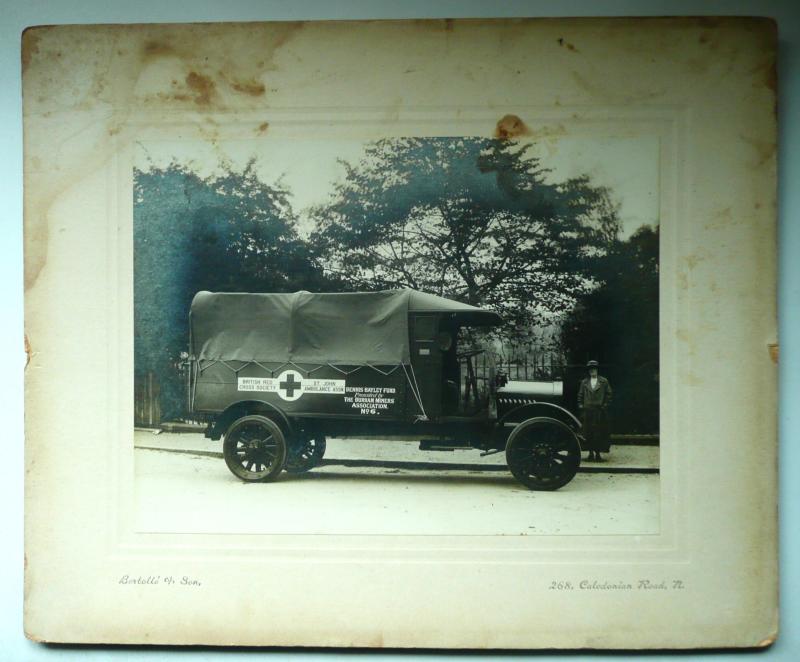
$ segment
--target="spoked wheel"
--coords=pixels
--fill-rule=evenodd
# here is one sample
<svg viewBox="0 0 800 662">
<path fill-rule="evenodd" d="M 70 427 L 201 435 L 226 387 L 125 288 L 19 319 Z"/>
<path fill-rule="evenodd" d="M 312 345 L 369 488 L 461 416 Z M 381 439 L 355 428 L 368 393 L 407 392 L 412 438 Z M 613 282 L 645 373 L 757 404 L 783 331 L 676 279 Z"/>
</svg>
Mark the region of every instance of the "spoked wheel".
<svg viewBox="0 0 800 662">
<path fill-rule="evenodd" d="M 286 461 L 285 468 L 288 473 L 298 474 L 306 472 L 319 464 L 323 457 L 326 449 L 326 438 L 322 435 L 317 434 L 307 435 L 301 434 L 293 444 L 290 444 Z"/>
<path fill-rule="evenodd" d="M 224 459 L 231 472 L 243 481 L 253 482 L 273 480 L 283 468 L 286 457 L 286 444 L 284 435 L 279 426 L 268 418 L 257 415 L 249 415 L 236 420 L 228 429 L 224 437 L 223 450 Z"/>
<path fill-rule="evenodd" d="M 552 418 L 535 418 L 522 423 L 513 430 L 506 444 L 506 456 L 509 469 L 516 479 L 531 490 L 555 490 L 567 484 L 575 475 L 580 464 L 580 445 L 572 430 L 562 422 Z"/>
</svg>

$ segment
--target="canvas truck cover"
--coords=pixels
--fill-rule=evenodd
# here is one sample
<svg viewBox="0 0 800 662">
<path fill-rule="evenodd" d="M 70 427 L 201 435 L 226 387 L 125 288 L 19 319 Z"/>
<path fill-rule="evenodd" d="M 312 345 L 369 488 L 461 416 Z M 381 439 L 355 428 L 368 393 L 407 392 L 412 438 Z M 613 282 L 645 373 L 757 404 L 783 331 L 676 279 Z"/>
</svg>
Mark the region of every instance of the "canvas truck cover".
<svg viewBox="0 0 800 662">
<path fill-rule="evenodd" d="M 408 330 L 408 296 L 402 291 L 390 292 L 318 294 L 303 292 L 280 294 L 198 293 L 193 300 L 191 311 L 191 335 L 194 354 L 201 361 L 238 361 L 242 362 L 353 365 L 393 365 L 409 363 Z"/>
<path fill-rule="evenodd" d="M 192 353 L 201 363 L 217 361 L 346 365 L 397 365 L 410 363 L 408 312 L 430 312 L 463 314 L 467 323 L 477 325 L 499 323 L 500 318 L 497 313 L 433 295 L 405 289 L 374 292 L 330 293 L 299 292 L 286 294 L 215 293 L 199 292 L 194 298 L 191 308 L 191 337 Z"/>
</svg>

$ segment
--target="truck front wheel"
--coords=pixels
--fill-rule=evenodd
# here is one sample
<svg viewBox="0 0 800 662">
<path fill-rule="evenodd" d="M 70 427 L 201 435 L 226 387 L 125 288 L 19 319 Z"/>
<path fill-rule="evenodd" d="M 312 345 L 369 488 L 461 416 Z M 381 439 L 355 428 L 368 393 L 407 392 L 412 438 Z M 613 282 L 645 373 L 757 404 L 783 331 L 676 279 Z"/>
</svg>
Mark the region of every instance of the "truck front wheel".
<svg viewBox="0 0 800 662">
<path fill-rule="evenodd" d="M 511 432 L 506 445 L 506 459 L 511 472 L 517 480 L 530 489 L 535 490 L 555 490 L 570 482 L 577 472 L 580 462 L 580 445 L 575 434 L 567 425 L 556 419 L 543 417 L 525 420 Z"/>
<path fill-rule="evenodd" d="M 273 480 L 283 469 L 287 452 L 285 437 L 279 426 L 268 418 L 258 415 L 248 415 L 238 419 L 231 424 L 224 435 L 223 454 L 226 464 L 232 473 L 243 481 L 252 482 L 263 482 Z"/>
</svg>

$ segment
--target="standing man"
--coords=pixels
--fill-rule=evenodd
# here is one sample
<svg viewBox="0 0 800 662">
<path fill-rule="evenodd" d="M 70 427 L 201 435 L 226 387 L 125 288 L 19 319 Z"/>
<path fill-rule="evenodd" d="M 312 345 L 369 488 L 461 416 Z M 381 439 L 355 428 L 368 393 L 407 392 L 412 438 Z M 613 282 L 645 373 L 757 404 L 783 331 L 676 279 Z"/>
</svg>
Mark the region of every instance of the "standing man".
<svg viewBox="0 0 800 662">
<path fill-rule="evenodd" d="M 605 462 L 600 453 L 610 451 L 610 435 L 608 415 L 607 409 L 612 399 L 612 391 L 608 380 L 598 374 L 598 361 L 592 360 L 586 364 L 590 375 L 583 379 L 578 390 L 578 406 L 582 416 L 583 432 L 589 454 L 587 461 Z"/>
</svg>

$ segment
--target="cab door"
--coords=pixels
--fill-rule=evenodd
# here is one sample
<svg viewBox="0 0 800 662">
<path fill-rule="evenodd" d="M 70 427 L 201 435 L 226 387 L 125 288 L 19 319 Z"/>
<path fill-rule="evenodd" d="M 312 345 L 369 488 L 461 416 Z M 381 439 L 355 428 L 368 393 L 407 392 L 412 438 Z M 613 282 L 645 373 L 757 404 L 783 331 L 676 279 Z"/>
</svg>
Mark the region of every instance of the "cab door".
<svg viewBox="0 0 800 662">
<path fill-rule="evenodd" d="M 416 383 L 425 412 L 429 419 L 435 419 L 441 415 L 442 407 L 442 353 L 437 344 L 437 337 L 439 330 L 439 315 L 419 313 L 410 315 L 411 364 L 413 369 L 412 381 L 416 376 Z M 409 399 L 409 404 L 413 401 Z"/>
</svg>

